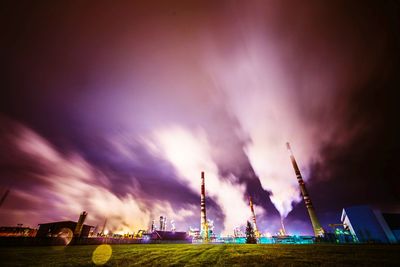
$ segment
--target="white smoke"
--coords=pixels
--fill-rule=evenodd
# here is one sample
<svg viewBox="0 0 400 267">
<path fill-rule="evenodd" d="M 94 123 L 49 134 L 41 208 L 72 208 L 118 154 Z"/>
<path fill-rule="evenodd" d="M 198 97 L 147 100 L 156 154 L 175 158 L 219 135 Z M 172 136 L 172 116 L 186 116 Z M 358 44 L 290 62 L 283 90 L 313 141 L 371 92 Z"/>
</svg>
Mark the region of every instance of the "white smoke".
<svg viewBox="0 0 400 267">
<path fill-rule="evenodd" d="M 213 199 L 221 208 L 225 216 L 224 224 L 221 232 L 224 234 L 232 234 L 234 228 L 243 224 L 249 215 L 249 208 L 245 199 L 245 190 L 244 186 L 238 185 L 236 181 L 236 177 L 219 177 L 217 167 L 211 157 L 212 149 L 207 140 L 205 133 L 201 129 L 190 130 L 177 126 L 173 126 L 154 131 L 154 143 L 150 143 L 149 146 L 156 150 L 159 148 L 159 153 L 172 163 L 178 172 L 181 179 L 195 192 L 199 193 L 201 182 L 200 175 L 201 171 L 205 171 L 206 191 L 207 196 Z"/>
<path fill-rule="evenodd" d="M 227 100 L 227 108 L 238 120 L 243 131 L 250 139 L 245 148 L 246 153 L 256 173 L 259 177 L 263 188 L 271 192 L 271 200 L 283 218 L 292 210 L 293 204 L 301 201 L 297 182 L 285 144 L 289 140 L 292 144 L 300 167 L 304 174 L 309 174 L 307 168 L 316 159 L 317 149 L 323 134 L 318 133 L 313 125 L 308 125 L 297 111 L 298 104 L 294 102 L 293 95 L 296 90 L 277 54 L 279 50 L 267 43 L 263 42 L 256 37 L 247 36 L 245 41 L 246 52 L 240 51 L 231 54 L 227 57 L 222 57 L 215 52 L 209 52 L 205 62 L 216 88 L 220 88 Z M 304 175 L 306 181 L 308 175 Z"/>
<path fill-rule="evenodd" d="M 26 211 L 16 209 L 10 210 L 1 210 L 16 220 L 20 219 L 25 223 L 34 225 L 40 222 L 59 220 L 76 220 L 81 212 L 85 210 L 88 214 L 87 223 L 100 226 L 107 217 L 107 230 L 122 233 L 131 232 L 148 228 L 151 220 L 151 214 L 162 214 L 174 219 L 178 223 L 193 215 L 192 211 L 184 209 L 174 210 L 169 202 L 151 199 L 151 206 L 143 196 L 139 198 L 135 193 L 138 189 L 132 188 L 131 192 L 119 197 L 109 189 L 111 185 L 107 181 L 105 174 L 100 171 L 76 154 L 65 155 L 60 153 L 49 143 L 43 138 L 28 128 L 22 126 L 18 127 L 18 134 L 9 140 L 22 155 L 26 159 L 31 157 L 43 172 L 32 176 L 38 184 L 46 183 L 46 186 L 34 186 L 31 180 L 30 187 L 13 189 L 11 197 L 17 197 L 36 207 Z"/>
</svg>

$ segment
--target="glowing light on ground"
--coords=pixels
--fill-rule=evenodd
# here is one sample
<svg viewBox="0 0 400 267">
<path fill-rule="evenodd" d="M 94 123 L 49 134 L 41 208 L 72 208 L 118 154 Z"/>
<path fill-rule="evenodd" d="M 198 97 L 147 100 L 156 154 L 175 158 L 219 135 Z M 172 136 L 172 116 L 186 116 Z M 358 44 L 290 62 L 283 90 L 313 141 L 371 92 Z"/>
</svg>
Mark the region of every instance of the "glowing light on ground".
<svg viewBox="0 0 400 267">
<path fill-rule="evenodd" d="M 62 228 L 59 233 L 58 236 L 59 237 L 63 239 L 65 243 L 65 245 L 68 245 L 72 240 L 73 236 L 73 232 L 68 228 Z"/>
<path fill-rule="evenodd" d="M 95 249 L 92 256 L 92 260 L 95 265 L 103 265 L 107 263 L 111 257 L 112 255 L 112 250 L 111 246 L 106 244 L 102 244 Z"/>
</svg>

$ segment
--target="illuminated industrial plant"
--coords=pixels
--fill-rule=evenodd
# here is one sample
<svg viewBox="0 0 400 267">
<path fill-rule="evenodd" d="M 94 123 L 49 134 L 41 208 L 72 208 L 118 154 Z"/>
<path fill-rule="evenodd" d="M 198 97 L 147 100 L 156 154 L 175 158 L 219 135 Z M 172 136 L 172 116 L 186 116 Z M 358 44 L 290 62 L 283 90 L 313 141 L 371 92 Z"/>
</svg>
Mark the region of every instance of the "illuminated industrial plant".
<svg viewBox="0 0 400 267">
<path fill-rule="evenodd" d="M 167 216 L 163 215 L 159 216 L 159 225 L 156 225 L 156 219 L 152 220 L 148 230 L 139 230 L 135 233 L 114 233 L 110 229 L 106 229 L 107 223 L 106 217 L 99 233 L 96 227 L 84 224 L 88 213 L 84 210 L 80 215 L 78 221 L 62 221 L 39 224 L 39 230 L 19 226 L 15 227 L 0 227 L 0 236 L 27 236 L 47 239 L 48 244 L 62 244 L 67 245 L 71 243 L 84 244 L 93 242 L 100 243 L 140 243 L 161 242 L 212 243 L 245 243 L 247 239 L 241 226 L 233 228 L 233 235 L 219 236 L 215 234 L 213 220 L 207 219 L 206 203 L 205 174 L 202 170 L 201 175 L 200 200 L 200 228 L 189 228 L 188 232 L 177 232 L 174 219 L 170 221 L 171 230 L 167 230 Z M 283 216 L 280 221 L 281 227 L 274 236 L 270 233 L 262 234 L 258 225 L 252 196 L 247 197 L 251 214 L 251 222 L 257 242 L 263 244 L 273 244 L 277 243 L 292 244 L 306 244 L 313 243 L 317 240 L 326 242 L 343 243 L 369 242 L 374 241 L 385 243 L 395 243 L 400 237 L 400 226 L 395 223 L 399 215 L 382 213 L 372 210 L 367 207 L 352 207 L 343 209 L 341 223 L 329 224 L 333 231 L 325 232 L 318 219 L 298 166 L 289 143 L 285 143 L 290 156 L 290 158 L 300 189 L 301 194 L 309 215 L 315 236 L 307 236 L 291 235 L 286 232 Z M 370 233 L 370 237 L 366 234 L 359 234 L 364 232 Z M 358 217 L 365 218 L 361 222 Z M 88 241 L 90 237 L 93 241 Z"/>
</svg>

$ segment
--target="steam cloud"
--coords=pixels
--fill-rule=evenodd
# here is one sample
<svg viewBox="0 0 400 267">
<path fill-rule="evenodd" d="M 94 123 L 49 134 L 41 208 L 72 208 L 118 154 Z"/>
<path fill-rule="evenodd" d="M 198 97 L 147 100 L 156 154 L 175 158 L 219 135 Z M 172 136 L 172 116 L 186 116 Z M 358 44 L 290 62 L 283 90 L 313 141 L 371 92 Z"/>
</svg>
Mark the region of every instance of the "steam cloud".
<svg viewBox="0 0 400 267">
<path fill-rule="evenodd" d="M 371 28 L 360 19 L 356 22 L 345 3 L 326 5 L 312 1 L 308 4 L 281 1 L 223 2 L 170 2 L 166 4 L 162 2 L 155 4 L 131 4 L 109 8 L 106 3 L 99 3 L 96 9 L 80 4 L 74 8 L 62 4 L 54 11 L 51 6 L 38 4 L 35 12 L 23 15 L 31 30 L 9 39 L 16 40 L 4 62 L 10 66 L 6 72 L 9 91 L 5 94 L 12 100 L 3 105 L 7 119 L 1 118 L 1 188 L 12 188 L 10 195 L 0 211 L 0 219 L 6 224 L 25 223 L 35 224 L 46 220 L 75 219 L 83 209 L 89 212 L 88 223 L 99 224 L 107 217 L 112 231 L 147 228 L 151 220 L 163 214 L 174 220 L 179 230 L 199 225 L 199 204 L 200 172 L 205 171 L 208 196 L 208 214 L 216 223 L 218 231 L 231 234 L 233 228 L 244 224 L 249 215 L 246 196 L 253 195 L 261 231 L 276 232 L 279 217 L 287 217 L 300 199 L 298 187 L 284 143 L 290 141 L 307 185 L 332 178 L 332 173 L 322 162 L 328 157 L 327 148 L 348 146 L 362 133 L 373 128 L 352 109 L 356 93 L 369 84 L 371 75 L 381 63 L 388 40 L 386 27 Z M 27 52 L 18 50 L 24 37 L 34 41 Z M 358 19 L 368 17 L 368 9 L 356 7 Z M 9 11 L 12 16 L 21 12 L 16 8 Z"/>
</svg>

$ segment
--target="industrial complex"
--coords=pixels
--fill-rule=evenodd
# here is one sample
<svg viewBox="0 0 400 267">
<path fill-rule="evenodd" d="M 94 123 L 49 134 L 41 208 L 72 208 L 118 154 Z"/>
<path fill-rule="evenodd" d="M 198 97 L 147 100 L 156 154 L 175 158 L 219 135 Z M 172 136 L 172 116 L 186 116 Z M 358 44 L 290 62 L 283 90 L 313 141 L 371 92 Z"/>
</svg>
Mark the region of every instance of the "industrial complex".
<svg viewBox="0 0 400 267">
<path fill-rule="evenodd" d="M 246 236 L 250 230 L 258 243 L 267 244 L 281 243 L 292 244 L 306 244 L 318 242 L 341 243 L 400 243 L 400 214 L 390 213 L 383 213 L 366 206 L 347 207 L 343 209 L 339 223 L 328 224 L 329 228 L 325 229 L 321 226 L 301 173 L 289 143 L 285 143 L 298 182 L 302 198 L 306 207 L 314 234 L 313 236 L 306 236 L 290 235 L 285 229 L 283 218 L 281 218 L 281 227 L 276 235 L 262 234 L 259 229 L 253 203 L 252 195 L 247 197 L 251 216 L 248 226 L 252 229 L 246 229 L 246 234 L 239 228 L 233 229 L 233 235 L 225 236 L 217 236 L 214 230 L 214 224 L 212 220 L 207 219 L 206 192 L 206 176 L 202 170 L 200 177 L 201 181 L 200 194 L 200 228 L 191 228 L 187 231 L 176 231 L 174 221 L 170 221 L 171 227 L 167 229 L 167 217 L 162 215 L 159 218 L 159 226 L 153 219 L 149 229 L 140 230 L 136 233 L 121 235 L 106 231 L 107 218 L 101 230 L 91 225 L 84 224 L 89 213 L 83 211 L 80 215 L 78 221 L 63 221 L 40 223 L 38 229 L 34 229 L 21 225 L 0 227 L 0 245 L 44 245 L 48 244 L 57 245 L 79 244 L 122 243 L 161 243 L 165 242 L 192 243 L 246 243 Z"/>
</svg>

